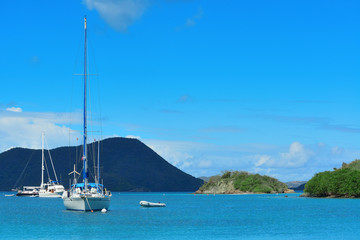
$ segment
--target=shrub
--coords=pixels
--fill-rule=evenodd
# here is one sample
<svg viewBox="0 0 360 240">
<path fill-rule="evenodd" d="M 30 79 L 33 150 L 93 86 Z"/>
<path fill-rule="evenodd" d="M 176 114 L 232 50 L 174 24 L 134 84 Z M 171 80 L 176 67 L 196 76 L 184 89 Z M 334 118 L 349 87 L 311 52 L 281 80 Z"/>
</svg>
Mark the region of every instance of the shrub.
<svg viewBox="0 0 360 240">
<path fill-rule="evenodd" d="M 304 192 L 306 192 L 314 196 L 318 196 L 320 197 L 332 195 L 341 196 L 347 196 L 360 197 L 360 171 L 354 169 L 349 167 L 350 163 L 347 167 L 330 172 L 331 171 L 322 172 L 315 175 L 305 186 Z"/>
<path fill-rule="evenodd" d="M 256 186 L 253 190 L 253 192 L 258 193 L 270 193 L 272 192 L 272 188 L 268 186 L 264 185 L 258 185 L 260 186 Z"/>
<path fill-rule="evenodd" d="M 222 176 L 221 178 L 224 179 L 230 178 L 231 176 L 232 175 L 230 171 L 225 171 Z"/>
</svg>

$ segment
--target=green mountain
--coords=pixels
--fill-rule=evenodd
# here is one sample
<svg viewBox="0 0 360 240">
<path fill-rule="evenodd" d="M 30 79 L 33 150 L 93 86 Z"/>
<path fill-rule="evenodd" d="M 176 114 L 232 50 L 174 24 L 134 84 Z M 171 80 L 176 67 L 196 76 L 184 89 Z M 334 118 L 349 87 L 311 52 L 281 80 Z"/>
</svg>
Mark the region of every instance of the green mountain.
<svg viewBox="0 0 360 240">
<path fill-rule="evenodd" d="M 311 179 L 306 183 L 304 191 L 304 196 L 315 197 L 360 197 L 360 160 L 356 160 L 348 164 L 343 163 L 341 168 L 339 169 L 334 168 L 334 171 L 327 171 L 318 173 Z"/>
<path fill-rule="evenodd" d="M 204 182 L 180 170 L 169 163 L 140 141 L 136 139 L 120 138 L 109 138 L 100 142 L 100 174 L 106 188 L 112 191 L 146 191 L 161 192 L 184 191 L 184 192 L 197 190 Z M 0 190 L 4 191 L 25 185 L 34 186 L 40 185 L 41 177 L 41 150 L 36 150 L 20 148 L 15 148 L 0 154 Z M 81 157 L 82 153 L 82 146 L 74 147 L 62 147 L 50 150 L 50 154 L 54 163 L 58 178 L 61 179 L 63 185 L 67 188 L 69 185 L 69 174 L 73 169 L 73 165 L 77 164 L 77 171 L 81 173 L 82 165 Z M 88 144 L 88 156 L 90 172 L 94 172 L 95 159 L 97 155 L 97 143 Z M 45 155 L 48 168 L 52 179 L 54 180 L 48 155 L 46 150 Z M 90 174 L 91 179 L 94 174 Z"/>
<path fill-rule="evenodd" d="M 221 175 L 217 175 L 210 178 L 209 181 L 203 184 L 196 193 L 213 194 L 225 194 L 248 193 L 277 193 L 292 192 L 288 188 L 286 184 L 281 182 L 274 178 L 268 176 L 264 176 L 257 174 L 252 174 L 247 172 L 243 172 L 235 171 L 234 172 L 226 171 Z"/>
</svg>

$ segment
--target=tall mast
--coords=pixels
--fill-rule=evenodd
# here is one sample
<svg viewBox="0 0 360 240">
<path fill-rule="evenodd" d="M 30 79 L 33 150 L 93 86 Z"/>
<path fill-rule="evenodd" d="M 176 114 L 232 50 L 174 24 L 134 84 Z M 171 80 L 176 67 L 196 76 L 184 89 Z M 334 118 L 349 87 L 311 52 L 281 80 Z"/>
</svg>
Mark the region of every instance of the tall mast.
<svg viewBox="0 0 360 240">
<path fill-rule="evenodd" d="M 83 115 L 84 119 L 83 118 L 84 124 L 84 131 L 83 156 L 83 175 L 84 189 L 87 190 L 88 180 L 88 175 L 87 156 L 87 110 L 86 112 L 87 104 L 87 100 L 86 96 L 87 92 L 87 70 L 86 66 L 87 62 L 87 32 L 86 15 L 84 18 L 84 117 Z"/>
<path fill-rule="evenodd" d="M 41 183 L 40 187 L 42 188 L 44 184 L 44 132 L 42 132 L 42 169 L 41 173 L 42 171 L 41 179 Z"/>
<path fill-rule="evenodd" d="M 97 171 L 98 169 L 97 173 L 98 171 L 97 178 L 97 183 L 100 184 L 100 140 L 98 140 L 98 162 Z"/>
</svg>

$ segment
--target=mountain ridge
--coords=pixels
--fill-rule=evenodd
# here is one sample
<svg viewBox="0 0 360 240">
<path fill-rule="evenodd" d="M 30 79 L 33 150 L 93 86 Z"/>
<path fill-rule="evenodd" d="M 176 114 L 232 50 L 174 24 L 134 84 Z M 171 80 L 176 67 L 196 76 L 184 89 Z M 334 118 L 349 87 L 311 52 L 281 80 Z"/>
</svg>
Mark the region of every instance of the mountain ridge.
<svg viewBox="0 0 360 240">
<path fill-rule="evenodd" d="M 116 137 L 104 139 L 100 143 L 100 175 L 104 180 L 104 184 L 110 191 L 128 191 L 171 192 L 191 192 L 196 190 L 202 185 L 203 181 L 184 172 L 172 165 L 143 143 L 137 139 Z M 15 186 L 30 185 L 36 186 L 40 184 L 41 170 L 41 150 L 28 149 L 17 147 L 6 151 L 0 154 L 0 180 L 0 190 L 9 190 Z M 73 165 L 77 164 L 77 171 L 80 172 L 82 165 L 81 160 L 82 146 L 72 146 L 70 147 L 60 147 L 49 150 L 53 159 L 58 178 L 61 178 L 63 185 L 67 188 L 69 184 L 69 178 L 68 173 L 73 170 Z M 89 171 L 93 173 L 94 167 L 93 161 L 97 155 L 97 143 L 90 143 L 88 146 L 88 153 Z M 17 181 L 23 172 L 23 178 L 21 181 Z M 26 171 L 22 171 L 27 164 Z M 48 160 L 47 152 L 45 158 Z"/>
</svg>

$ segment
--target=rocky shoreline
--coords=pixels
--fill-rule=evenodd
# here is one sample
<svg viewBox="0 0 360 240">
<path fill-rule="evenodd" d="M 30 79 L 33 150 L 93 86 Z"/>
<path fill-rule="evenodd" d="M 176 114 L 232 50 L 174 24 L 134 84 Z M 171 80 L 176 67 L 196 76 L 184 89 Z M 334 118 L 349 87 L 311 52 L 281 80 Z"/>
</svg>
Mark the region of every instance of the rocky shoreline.
<svg viewBox="0 0 360 240">
<path fill-rule="evenodd" d="M 343 199 L 356 199 L 360 198 L 360 196 L 358 197 L 354 196 L 340 195 L 316 195 L 308 193 L 304 193 L 299 196 L 299 197 L 316 198 L 323 198 L 336 199 L 334 198 Z"/>
<path fill-rule="evenodd" d="M 260 192 L 245 192 L 237 190 L 231 191 L 224 191 L 220 192 L 208 191 L 197 190 L 194 194 L 220 194 L 228 195 L 226 194 L 233 195 L 238 195 L 255 194 L 269 194 L 280 193 L 284 193 L 289 194 L 296 193 L 295 191 L 291 189 L 288 189 L 282 192 L 274 192 L 270 193 Z"/>
</svg>

